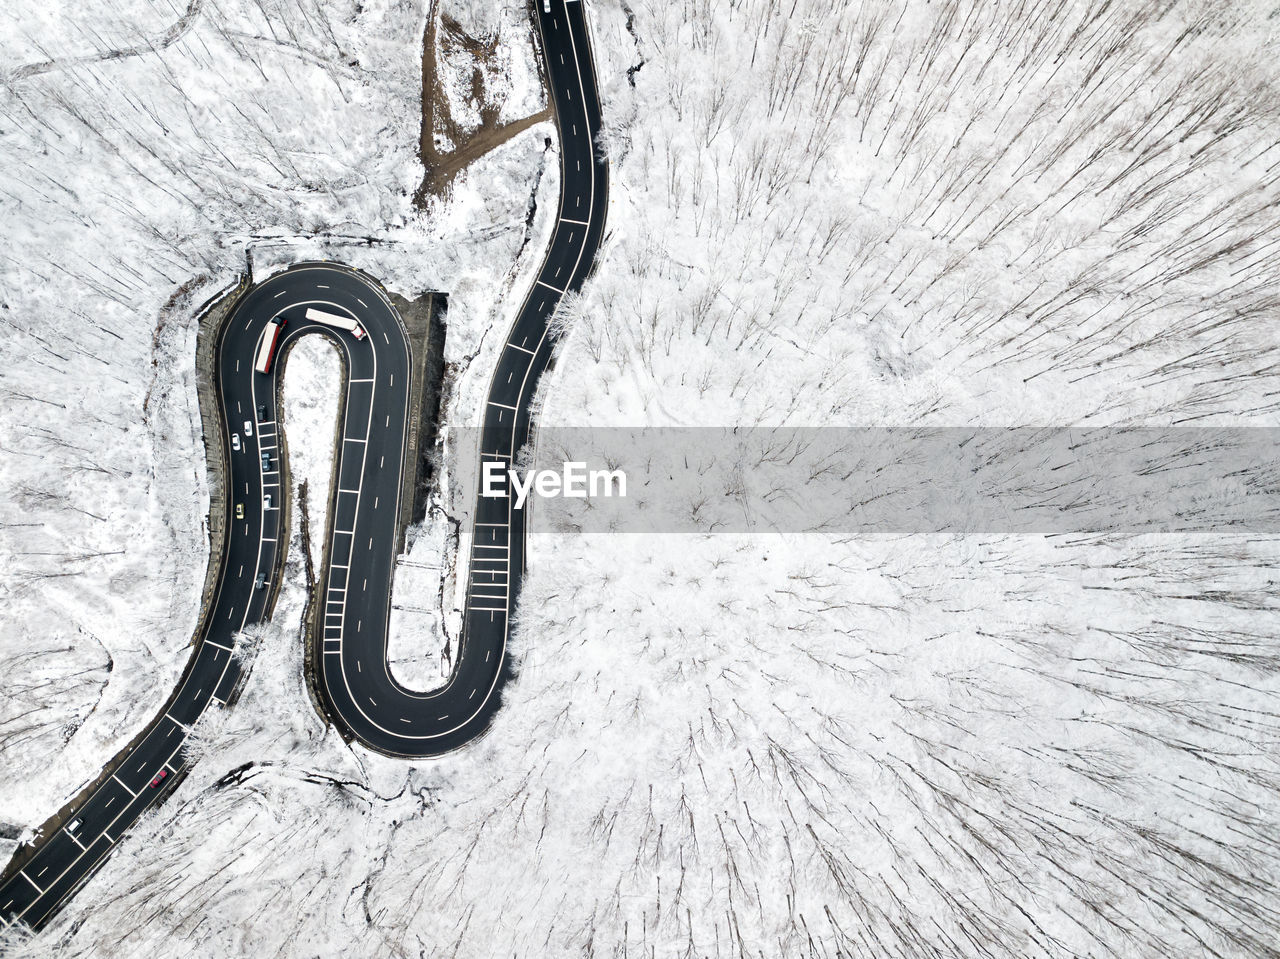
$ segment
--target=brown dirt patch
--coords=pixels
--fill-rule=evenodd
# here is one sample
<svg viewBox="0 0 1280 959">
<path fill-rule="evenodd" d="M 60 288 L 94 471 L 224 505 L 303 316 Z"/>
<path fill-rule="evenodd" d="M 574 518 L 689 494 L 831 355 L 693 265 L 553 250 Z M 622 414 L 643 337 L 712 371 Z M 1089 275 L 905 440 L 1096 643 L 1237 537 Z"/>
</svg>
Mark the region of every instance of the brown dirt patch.
<svg viewBox="0 0 1280 959">
<path fill-rule="evenodd" d="M 486 73 L 491 71 L 497 56 L 499 35 L 476 37 L 467 34 L 452 17 L 438 12 L 437 3 L 433 0 L 428 13 L 422 53 L 422 119 L 419 154 L 425 173 L 415 196 L 415 205 L 422 209 L 431 197 L 446 196 L 458 172 L 474 161 L 530 127 L 551 117 L 550 106 L 518 120 L 499 123 L 502 101 L 490 95 L 485 79 Z M 477 127 L 465 128 L 455 121 L 450 100 L 440 76 L 437 49 L 451 58 L 460 53 L 475 64 L 470 79 L 470 98 L 477 104 L 481 122 Z M 447 152 L 437 148 L 437 135 L 453 145 Z"/>
</svg>

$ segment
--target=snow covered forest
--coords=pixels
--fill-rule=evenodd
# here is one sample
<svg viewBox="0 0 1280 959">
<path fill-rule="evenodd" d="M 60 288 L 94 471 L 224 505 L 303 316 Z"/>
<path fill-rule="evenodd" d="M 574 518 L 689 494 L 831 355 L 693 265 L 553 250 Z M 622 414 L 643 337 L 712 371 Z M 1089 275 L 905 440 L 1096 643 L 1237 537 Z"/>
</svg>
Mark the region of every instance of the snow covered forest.
<svg viewBox="0 0 1280 959">
<path fill-rule="evenodd" d="M 411 765 L 347 748 L 315 718 L 301 681 L 297 563 L 273 625 L 258 631 L 243 699 L 200 730 L 200 763 L 37 941 L 11 945 L 14 956 L 130 956 L 180 945 L 185 954 L 517 956 L 1254 957 L 1280 952 L 1280 636 L 1275 588 L 1280 539 L 1264 530 L 1138 535 L 578 536 L 544 527 L 534 535 L 515 643 L 519 672 L 490 735 L 445 761 Z M 564 310 L 562 356 L 543 393 L 543 421 L 558 425 L 1276 425 L 1280 351 L 1280 82 L 1275 3 L 856 0 L 593 0 L 591 8 L 612 175 L 611 235 L 589 288 Z M 425 10 L 404 4 L 206 3 L 175 40 L 166 32 L 184 11 L 165 2 L 102 4 L 98 23 L 0 14 L 10 72 L 3 102 L 3 458 L 0 611 L 14 697 L 0 702 L 0 819 L 29 828 L 141 724 L 182 665 L 204 571 L 203 480 L 192 370 L 192 307 L 239 269 L 251 236 L 367 233 L 395 242 L 341 254 L 402 288 L 444 288 L 470 356 L 519 286 L 526 203 L 546 132 L 532 130 L 468 171 L 451 200 L 414 212 L 417 60 Z M 517 46 L 522 6 L 455 15 Z M 122 59 L 88 55 L 142 37 L 145 49 Z M 540 215 L 555 195 L 550 175 L 539 186 Z M 469 421 L 464 383 L 451 415 Z"/>
</svg>

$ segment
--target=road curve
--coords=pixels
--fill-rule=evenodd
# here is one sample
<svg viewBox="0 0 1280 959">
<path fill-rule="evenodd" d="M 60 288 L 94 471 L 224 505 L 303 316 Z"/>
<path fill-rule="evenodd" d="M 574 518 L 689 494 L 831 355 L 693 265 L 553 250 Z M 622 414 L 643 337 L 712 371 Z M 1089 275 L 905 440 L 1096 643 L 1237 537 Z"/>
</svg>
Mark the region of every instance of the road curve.
<svg viewBox="0 0 1280 959">
<path fill-rule="evenodd" d="M 466 744 L 486 729 L 499 704 L 502 686 L 510 671 L 505 653 L 510 618 L 524 569 L 525 520 L 512 499 L 483 498 L 477 494 L 463 629 L 453 673 L 445 686 L 429 693 L 414 692 L 397 683 L 386 667 L 387 609 L 373 608 L 373 585 L 343 569 L 347 538 L 334 536 L 335 570 L 326 577 L 326 622 L 320 666 L 325 692 L 339 721 L 364 745 L 385 753 L 408 757 L 436 756 Z M 600 112 L 586 20 L 579 0 L 551 0 L 550 14 L 538 7 L 545 59 L 561 141 L 561 186 L 557 218 L 546 256 L 504 342 L 490 384 L 482 419 L 480 460 L 497 462 L 505 470 L 529 437 L 532 424 L 529 407 L 538 380 L 551 360 L 553 346 L 547 323 L 564 293 L 579 288 L 589 273 L 603 234 L 608 198 L 608 169 L 596 148 Z M 378 542 L 359 531 L 351 539 L 356 555 Z M 372 648 L 367 638 L 373 622 L 381 648 Z M 362 599 L 372 597 L 363 605 L 353 606 L 353 597 Z M 379 580 L 378 598 L 387 595 Z"/>
<path fill-rule="evenodd" d="M 525 518 L 510 499 L 477 498 L 463 633 L 449 684 L 428 694 L 396 684 L 386 665 L 387 627 L 407 423 L 410 354 L 402 322 L 377 285 L 357 272 L 334 264 L 305 264 L 270 278 L 248 292 L 226 323 L 216 350 L 228 469 L 227 534 L 214 598 L 180 685 L 137 743 L 114 761 L 115 769 L 67 819 L 79 822 L 73 832 L 65 825 L 42 839 L 33 857 L 0 886 L 0 923 L 40 928 L 92 874 L 136 820 L 159 800 L 188 766 L 183 750 L 189 728 L 210 705 L 225 705 L 241 674 L 233 653 L 238 633 L 269 615 L 271 577 L 278 564 L 281 500 L 274 378 L 253 373 L 254 351 L 268 319 L 281 314 L 287 319 L 282 346 L 308 333 L 328 335 L 343 353 L 347 377 L 337 484 L 323 579 L 323 625 L 317 641 L 318 668 L 331 711 L 348 732 L 369 748 L 400 757 L 430 757 L 454 750 L 484 732 L 496 711 L 509 667 L 505 654 L 509 622 L 524 568 Z M 482 421 L 481 457 L 507 465 L 531 434 L 530 400 L 552 357 L 547 322 L 564 293 L 582 286 L 602 238 L 607 204 L 607 168 L 595 149 L 601 116 L 585 16 L 581 0 L 550 0 L 550 12 L 536 8 L 561 144 L 561 190 L 557 220 L 545 259 L 505 341 L 491 381 Z M 363 339 L 306 320 L 308 306 L 353 317 L 368 331 Z M 230 447 L 230 434 L 238 433 L 239 451 Z M 259 572 L 268 585 L 256 588 Z"/>
</svg>

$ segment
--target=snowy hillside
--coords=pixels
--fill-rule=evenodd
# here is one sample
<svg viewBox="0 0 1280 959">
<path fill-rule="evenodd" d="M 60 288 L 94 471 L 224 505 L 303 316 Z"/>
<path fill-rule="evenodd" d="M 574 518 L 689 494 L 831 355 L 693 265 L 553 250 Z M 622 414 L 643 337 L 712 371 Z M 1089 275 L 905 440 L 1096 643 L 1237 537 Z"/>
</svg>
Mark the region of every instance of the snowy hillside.
<svg viewBox="0 0 1280 959">
<path fill-rule="evenodd" d="M 243 700 L 201 731 L 202 762 L 39 940 L 14 955 L 133 956 L 180 944 L 188 955 L 1078 957 L 1267 956 L 1280 938 L 1280 624 L 1274 592 L 1280 540 L 1268 532 L 1129 535 L 572 535 L 535 533 L 517 633 L 518 676 L 488 737 L 437 763 L 407 764 L 346 747 L 316 721 L 299 677 L 297 569 L 274 626 L 263 629 Z M 1276 425 L 1280 268 L 1280 104 L 1274 12 L 1267 3 L 967 3 L 918 0 L 595 2 L 590 5 L 612 165 L 611 231 L 596 278 L 565 312 L 562 356 L 545 393 L 544 421 L 559 425 Z M 417 185 L 411 150 L 417 12 L 397 6 L 344 16 L 288 6 L 289 97 L 330 121 L 280 126 L 309 141 L 260 158 L 300 165 L 283 193 L 215 161 L 214 145 L 263 143 L 263 115 L 230 107 L 263 88 L 250 58 L 266 28 L 248 6 L 236 31 L 202 22 L 164 54 L 32 79 L 7 93 L 7 217 L 22 217 L 33 243 L 6 253 L 5 482 L 19 494 L 4 522 L 6 564 L 20 572 L 0 596 L 21 684 L 50 683 L 0 721 L 19 731 L 32 704 L 48 717 L 2 746 L 3 816 L 22 822 L 68 791 L 179 668 L 203 568 L 201 484 L 188 341 L 154 319 L 175 287 L 196 275 L 224 276 L 240 262 L 228 232 L 402 229 L 415 244 L 352 261 L 401 285 L 437 284 L 465 303 L 474 341 L 498 307 L 480 280 L 507 276 L 522 238 L 524 200 L 511 185 L 542 159 L 538 134 L 473 167 L 459 196 L 416 222 L 403 193 Z M 108 143 L 72 113 L 119 116 L 160 158 Z M 359 75 L 321 81 L 337 49 L 361 50 Z M 161 97 L 174 135 L 160 136 L 142 106 Z M 193 79 L 209 56 L 226 58 L 214 89 Z M 103 637 L 97 646 L 71 636 L 67 612 Z M 196 175 L 204 205 L 180 199 L 193 186 L 164 163 Z M 378 141 L 323 136 L 348 121 Z M 490 188 L 511 200 L 503 211 L 482 208 Z M 65 748 L 57 730 L 92 716 Z M 47 148 L 73 176 L 48 177 Z M 53 784 L 29 771 L 57 757 Z"/>
<path fill-rule="evenodd" d="M 414 155 L 421 82 L 414 52 L 421 43 L 423 12 L 410 5 L 298 4 L 193 4 L 191 17 L 167 3 L 138 0 L 80 12 L 0 10 L 1 56 L 17 68 L 0 98 L 6 122 L 0 130 L 0 206 L 6 226 L 1 270 L 0 482 L 9 493 L 0 505 L 0 629 L 11 696 L 0 697 L 0 826 L 21 835 L 56 810 L 156 713 L 187 659 L 207 564 L 207 493 L 194 370 L 197 306 L 234 281 L 249 259 L 257 278 L 297 260 L 329 256 L 367 269 L 405 297 L 433 288 L 451 292 L 446 359 L 456 365 L 455 393 L 470 416 L 488 376 L 485 332 L 507 306 L 505 294 L 537 250 L 525 218 L 545 152 L 545 127 L 532 129 L 486 161 L 483 193 L 466 174 L 431 219 L 416 216 L 410 199 L 421 173 Z M 140 54 L 119 38 L 152 38 Z M 510 55 L 531 61 L 528 41 Z M 541 176 L 541 189 L 555 191 L 555 176 Z"/>
</svg>

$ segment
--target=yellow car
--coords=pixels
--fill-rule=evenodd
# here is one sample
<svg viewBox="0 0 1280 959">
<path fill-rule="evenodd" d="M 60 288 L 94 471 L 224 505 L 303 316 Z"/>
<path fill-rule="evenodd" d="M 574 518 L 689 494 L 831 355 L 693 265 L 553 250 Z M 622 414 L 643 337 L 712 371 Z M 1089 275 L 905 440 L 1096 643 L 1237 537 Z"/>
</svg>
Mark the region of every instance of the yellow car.
<svg viewBox="0 0 1280 959">
<path fill-rule="evenodd" d="M 236 519 L 244 519 L 244 507 L 242 503 L 236 505 L 235 513 Z"/>
</svg>

